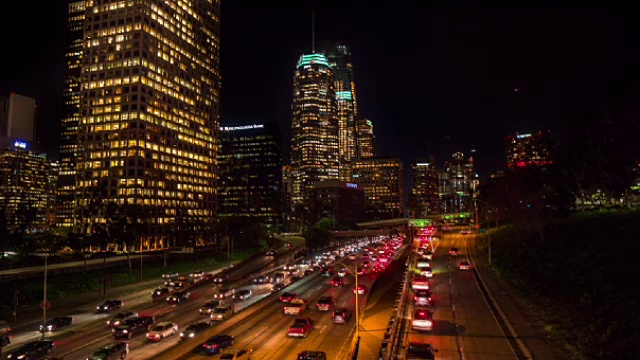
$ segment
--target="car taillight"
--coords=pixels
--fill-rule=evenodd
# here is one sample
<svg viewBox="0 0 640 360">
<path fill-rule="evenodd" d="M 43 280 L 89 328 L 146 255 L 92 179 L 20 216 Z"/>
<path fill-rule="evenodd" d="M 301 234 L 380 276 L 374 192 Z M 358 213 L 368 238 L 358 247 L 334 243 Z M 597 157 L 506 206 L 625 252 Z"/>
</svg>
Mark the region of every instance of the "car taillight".
<svg viewBox="0 0 640 360">
<path fill-rule="evenodd" d="M 56 342 L 55 340 L 53 343 L 54 346 L 57 346 L 58 344 L 57 340 Z"/>
</svg>

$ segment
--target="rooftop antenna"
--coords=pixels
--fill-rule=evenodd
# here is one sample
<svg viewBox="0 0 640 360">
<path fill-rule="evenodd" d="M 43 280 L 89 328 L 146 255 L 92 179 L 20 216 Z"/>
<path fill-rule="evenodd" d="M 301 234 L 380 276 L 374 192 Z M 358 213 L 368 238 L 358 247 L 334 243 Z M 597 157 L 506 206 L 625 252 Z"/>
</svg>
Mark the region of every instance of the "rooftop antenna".
<svg viewBox="0 0 640 360">
<path fill-rule="evenodd" d="M 315 53 L 315 33 L 314 18 L 314 14 L 315 12 L 312 8 L 312 29 L 311 33 L 312 37 L 312 53 Z"/>
</svg>

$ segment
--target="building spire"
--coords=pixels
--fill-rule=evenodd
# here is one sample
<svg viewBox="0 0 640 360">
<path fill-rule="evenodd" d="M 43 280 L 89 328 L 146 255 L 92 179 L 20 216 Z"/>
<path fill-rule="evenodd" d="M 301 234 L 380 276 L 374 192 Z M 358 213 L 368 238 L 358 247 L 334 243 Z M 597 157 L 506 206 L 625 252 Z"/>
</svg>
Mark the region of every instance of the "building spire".
<svg viewBox="0 0 640 360">
<path fill-rule="evenodd" d="M 312 27 L 311 32 L 312 52 L 313 53 L 315 53 L 315 33 L 314 16 L 315 12 L 312 8 L 312 19 L 311 23 Z"/>
</svg>

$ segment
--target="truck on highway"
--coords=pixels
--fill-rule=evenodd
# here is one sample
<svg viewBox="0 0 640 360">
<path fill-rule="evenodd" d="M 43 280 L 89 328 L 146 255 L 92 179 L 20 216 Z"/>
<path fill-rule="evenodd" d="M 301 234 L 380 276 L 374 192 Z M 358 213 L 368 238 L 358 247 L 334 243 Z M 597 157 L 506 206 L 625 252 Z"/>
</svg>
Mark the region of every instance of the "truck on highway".
<svg viewBox="0 0 640 360">
<path fill-rule="evenodd" d="M 308 300 L 297 297 L 293 299 L 290 302 L 285 305 L 283 310 L 285 315 L 298 315 L 303 312 L 307 308 L 308 304 Z"/>
</svg>

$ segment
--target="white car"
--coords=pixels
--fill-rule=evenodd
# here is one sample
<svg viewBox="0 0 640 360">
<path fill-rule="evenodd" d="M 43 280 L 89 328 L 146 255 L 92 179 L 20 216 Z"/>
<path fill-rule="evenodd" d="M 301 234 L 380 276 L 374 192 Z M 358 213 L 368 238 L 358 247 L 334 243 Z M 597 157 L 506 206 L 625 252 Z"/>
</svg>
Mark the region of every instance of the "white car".
<svg viewBox="0 0 640 360">
<path fill-rule="evenodd" d="M 152 341 L 160 341 L 168 336 L 175 335 L 178 331 L 178 325 L 174 323 L 170 322 L 161 322 L 154 325 L 149 331 L 146 335 L 147 340 Z"/>
<path fill-rule="evenodd" d="M 337 275 L 340 277 L 345 277 L 347 273 L 346 269 L 343 268 L 338 270 Z"/>
</svg>

